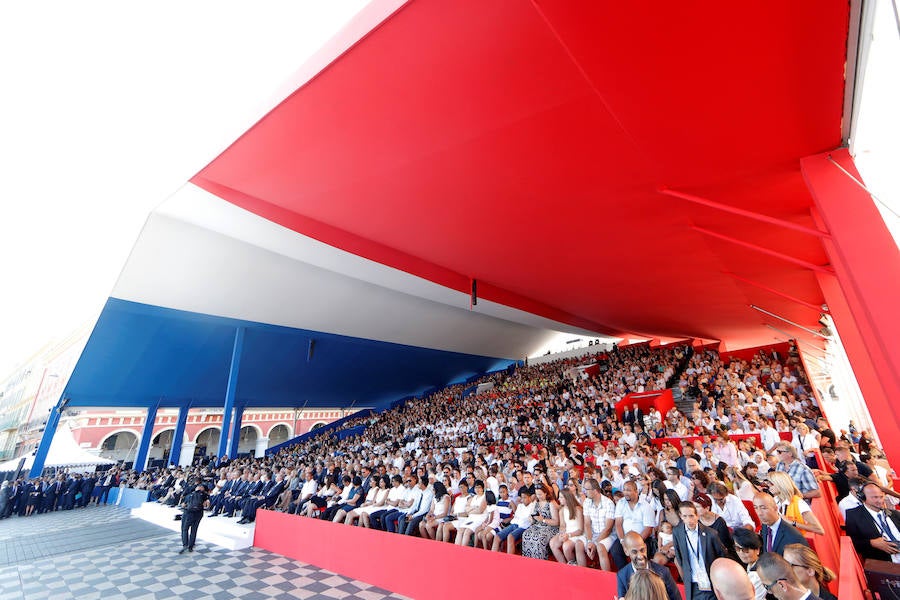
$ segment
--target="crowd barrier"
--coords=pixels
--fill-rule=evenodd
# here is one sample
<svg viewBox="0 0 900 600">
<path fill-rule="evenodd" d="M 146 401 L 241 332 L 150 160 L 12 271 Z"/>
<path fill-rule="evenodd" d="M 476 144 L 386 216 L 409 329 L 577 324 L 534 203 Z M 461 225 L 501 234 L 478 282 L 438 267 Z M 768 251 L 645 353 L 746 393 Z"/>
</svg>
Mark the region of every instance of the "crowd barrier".
<svg viewBox="0 0 900 600">
<path fill-rule="evenodd" d="M 616 594 L 616 577 L 614 573 L 510 555 L 358 527 L 353 527 L 261 509 L 257 515 L 254 546 L 306 563 L 314 565 L 412 598 L 447 599 L 456 600 L 461 597 L 498 598 L 613 598 Z"/>
<path fill-rule="evenodd" d="M 147 490 L 132 488 L 119 487 L 114 489 L 118 491 L 116 498 L 115 504 L 122 507 L 129 508 L 138 508 L 149 499 L 149 491 Z M 112 496 L 113 489 L 110 489 L 110 496 Z"/>
</svg>

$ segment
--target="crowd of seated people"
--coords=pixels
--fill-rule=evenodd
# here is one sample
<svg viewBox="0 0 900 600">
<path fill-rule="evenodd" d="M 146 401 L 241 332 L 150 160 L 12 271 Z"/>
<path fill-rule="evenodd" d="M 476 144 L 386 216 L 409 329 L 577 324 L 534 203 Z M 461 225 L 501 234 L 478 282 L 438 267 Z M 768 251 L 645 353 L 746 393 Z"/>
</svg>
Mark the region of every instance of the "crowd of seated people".
<svg viewBox="0 0 900 600">
<path fill-rule="evenodd" d="M 672 346 L 654 349 L 639 344 L 577 359 L 565 359 L 493 374 L 481 380 L 483 393 L 465 395 L 466 385 L 451 386 L 421 400 L 353 421 L 351 426 L 366 425 L 365 434 L 341 439 L 325 434 L 282 449 L 266 458 L 211 459 L 182 474 L 210 482 L 212 515 L 234 516 L 251 523 L 261 508 L 446 542 L 611 570 L 624 570 L 636 551 L 647 553 L 650 563 L 684 578 L 685 569 L 684 531 L 708 530 L 721 544 L 721 557 L 746 565 L 757 541 L 760 554 L 781 553 L 824 531 L 809 504 L 821 496 L 820 480 L 833 480 L 841 501 L 854 498 L 846 513 L 862 510 L 869 495 L 874 505 L 895 501 L 890 468 L 870 437 L 852 427 L 835 435 L 817 408 L 797 359 L 760 353 L 749 360 L 723 361 L 715 351 Z M 661 389 L 678 385 L 694 405 L 686 414 L 673 407 L 666 414 L 633 406 L 619 418 L 615 405 L 631 392 Z M 871 542 L 863 551 L 889 556 L 900 553 L 900 517 L 880 542 Z M 165 500 L 179 474 L 169 469 L 140 483 Z M 798 550 L 821 587 L 820 597 L 829 597 L 827 571 L 820 574 L 815 557 Z M 578 368 L 592 361 L 603 365 L 594 375 Z M 704 579 L 684 582 L 686 587 L 710 583 Z M 815 463 L 819 451 L 829 465 Z M 813 584 L 799 575 L 799 585 Z"/>
</svg>

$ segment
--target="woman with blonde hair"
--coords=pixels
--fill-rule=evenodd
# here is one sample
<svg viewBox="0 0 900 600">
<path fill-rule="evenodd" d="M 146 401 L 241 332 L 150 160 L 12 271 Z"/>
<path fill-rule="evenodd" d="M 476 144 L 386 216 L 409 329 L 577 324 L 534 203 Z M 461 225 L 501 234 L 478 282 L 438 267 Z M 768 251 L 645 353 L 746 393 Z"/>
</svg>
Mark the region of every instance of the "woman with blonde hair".
<svg viewBox="0 0 900 600">
<path fill-rule="evenodd" d="M 784 547 L 783 556 L 786 561 L 790 563 L 799 582 L 805 587 L 810 590 L 813 596 L 817 596 L 823 600 L 837 600 L 836 596 L 827 589 L 827 584 L 836 578 L 834 572 L 823 565 L 814 551 L 803 544 L 791 544 Z"/>
<path fill-rule="evenodd" d="M 824 534 L 824 530 L 792 479 L 786 472 L 773 471 L 768 474 L 769 490 L 773 495 L 779 510 L 785 520 L 804 533 Z"/>
<path fill-rule="evenodd" d="M 629 584 L 628 590 L 623 600 L 668 600 L 668 597 L 664 581 L 661 577 L 649 569 L 636 569 Z"/>
</svg>

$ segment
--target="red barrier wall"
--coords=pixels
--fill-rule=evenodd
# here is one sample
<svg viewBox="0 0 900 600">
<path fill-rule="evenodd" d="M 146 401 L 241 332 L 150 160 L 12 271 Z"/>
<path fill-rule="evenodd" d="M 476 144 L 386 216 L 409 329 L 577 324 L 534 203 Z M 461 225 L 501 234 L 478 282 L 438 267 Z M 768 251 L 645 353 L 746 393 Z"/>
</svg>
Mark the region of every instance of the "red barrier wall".
<svg viewBox="0 0 900 600">
<path fill-rule="evenodd" d="M 616 593 L 616 579 L 613 573 L 476 549 L 357 527 L 353 527 L 261 509 L 257 515 L 254 543 L 257 547 L 357 579 L 415 599 L 458 600 L 461 596 L 483 598 L 551 598 L 555 599 L 612 598 Z"/>
<path fill-rule="evenodd" d="M 651 407 L 656 407 L 664 417 L 670 409 L 674 407 L 674 399 L 670 388 L 662 391 L 638 392 L 627 394 L 623 399 L 616 403 L 615 409 L 618 417 L 621 420 L 625 408 L 631 408 L 636 402 L 646 416 Z"/>
<path fill-rule="evenodd" d="M 859 559 L 856 553 L 850 538 L 843 535 L 840 539 L 840 569 L 837 580 L 838 586 L 837 596 L 843 600 L 864 600 L 865 596 L 863 590 L 867 588 L 867 582 Z"/>
<path fill-rule="evenodd" d="M 781 342 L 781 343 L 742 349 L 720 353 L 720 357 L 723 362 L 727 363 L 733 359 L 750 361 L 754 357 L 762 350 L 767 355 L 771 356 L 773 351 L 778 351 L 781 357 L 782 364 L 787 361 L 790 344 L 787 342 Z"/>
</svg>

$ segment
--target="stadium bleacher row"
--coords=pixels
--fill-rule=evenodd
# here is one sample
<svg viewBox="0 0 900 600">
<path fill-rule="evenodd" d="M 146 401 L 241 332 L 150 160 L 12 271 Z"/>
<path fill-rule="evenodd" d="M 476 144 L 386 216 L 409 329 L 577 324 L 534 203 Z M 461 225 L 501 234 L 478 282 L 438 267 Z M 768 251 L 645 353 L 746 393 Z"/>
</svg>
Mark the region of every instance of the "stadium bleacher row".
<svg viewBox="0 0 900 600">
<path fill-rule="evenodd" d="M 187 470 L 173 469 L 142 480 L 155 497 L 177 500 L 181 485 L 195 476 L 211 484 L 213 511 L 247 521 L 258 517 L 256 545 L 299 558 L 304 551 L 296 536 L 309 540 L 310 531 L 353 537 L 359 535 L 402 553 L 406 544 L 415 543 L 416 553 L 446 560 L 447 552 L 477 552 L 480 561 L 510 560 L 482 550 L 464 549 L 420 538 L 431 537 L 424 527 L 409 528 L 410 538 L 290 514 L 317 516 L 342 521 L 366 500 L 374 502 L 380 476 L 397 479 L 404 495 L 417 486 L 409 483 L 427 476 L 430 491 L 440 482 L 454 502 L 474 498 L 476 482 L 485 491 L 519 502 L 522 487 L 544 483 L 555 508 L 567 485 L 579 505 L 584 505 L 584 485 L 593 478 L 613 505 L 622 506 L 624 487 L 633 483 L 653 514 L 653 526 L 647 540 L 652 556 L 657 547 L 657 525 L 665 519 L 666 469 L 677 467 L 686 487 L 684 497 L 702 504 L 711 480 L 725 483 L 729 493 L 739 493 L 747 463 L 759 467 L 759 491 L 769 469 L 779 469 L 775 443 L 792 445 L 825 478 L 836 470 L 817 448 L 831 446 L 835 437 L 826 424 L 814 449 L 798 444 L 798 431 L 805 422 L 821 428 L 822 421 L 799 361 L 783 350 L 766 348 L 741 358 L 720 357 L 715 350 L 678 345 L 655 348 L 641 344 L 486 375 L 479 380 L 445 388 L 425 398 L 410 401 L 379 413 L 363 412 L 347 418 L 324 431 L 287 442 L 262 459 L 206 459 Z M 864 578 L 862 565 L 842 528 L 835 483 L 819 480 L 820 495 L 808 501 L 824 533 L 805 537 L 825 567 L 839 575 L 831 591 L 842 598 L 862 597 Z M 624 555 L 613 549 L 607 575 L 599 574 L 600 554 L 581 560 L 585 585 L 614 585 L 608 575 L 626 566 Z M 757 532 L 762 525 L 751 498 L 741 498 Z M 670 402 L 673 387 L 684 400 L 677 407 Z M 665 561 L 676 580 L 680 574 L 671 558 Z M 537 556 L 555 560 L 546 545 Z M 455 526 L 444 539 L 460 541 Z M 369 518 L 347 521 L 372 526 Z M 536 556 L 517 545 L 514 553 Z M 702 471 L 706 477 L 691 476 L 692 470 Z M 335 567 L 345 568 L 337 554 Z"/>
</svg>

